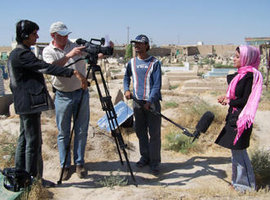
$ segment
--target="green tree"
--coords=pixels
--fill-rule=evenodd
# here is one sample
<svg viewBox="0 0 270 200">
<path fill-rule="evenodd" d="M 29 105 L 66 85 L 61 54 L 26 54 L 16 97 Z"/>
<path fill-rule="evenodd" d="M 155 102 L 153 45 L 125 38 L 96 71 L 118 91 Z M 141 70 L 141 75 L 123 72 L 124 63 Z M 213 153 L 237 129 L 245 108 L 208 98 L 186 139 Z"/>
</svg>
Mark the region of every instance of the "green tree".
<svg viewBox="0 0 270 200">
<path fill-rule="evenodd" d="M 133 57 L 132 52 L 132 44 L 128 44 L 126 47 L 125 58 L 124 56 L 125 60 L 126 61 L 127 61 Z"/>
</svg>

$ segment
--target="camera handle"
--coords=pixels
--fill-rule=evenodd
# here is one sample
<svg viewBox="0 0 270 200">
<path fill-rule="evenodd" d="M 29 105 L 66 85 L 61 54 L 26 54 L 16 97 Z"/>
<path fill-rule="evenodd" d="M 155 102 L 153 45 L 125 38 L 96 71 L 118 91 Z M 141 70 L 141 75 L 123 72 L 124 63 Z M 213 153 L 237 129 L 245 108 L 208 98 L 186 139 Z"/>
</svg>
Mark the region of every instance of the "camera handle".
<svg viewBox="0 0 270 200">
<path fill-rule="evenodd" d="M 120 150 L 121 149 L 124 155 L 129 170 L 132 178 L 136 186 L 138 186 L 137 185 L 127 154 L 126 150 L 125 150 L 127 146 L 124 142 L 117 120 L 117 115 L 113 106 L 110 94 L 108 89 L 100 66 L 95 64 L 96 63 L 90 63 L 87 74 L 89 74 L 90 68 L 92 71 L 92 78 L 95 82 L 102 108 L 106 113 L 107 118 L 111 132 L 112 136 L 114 137 L 118 152 L 121 163 L 123 166 L 123 162 Z M 100 75 L 104 91 L 104 92 L 103 96 L 96 76 L 96 75 L 98 74 Z"/>
</svg>

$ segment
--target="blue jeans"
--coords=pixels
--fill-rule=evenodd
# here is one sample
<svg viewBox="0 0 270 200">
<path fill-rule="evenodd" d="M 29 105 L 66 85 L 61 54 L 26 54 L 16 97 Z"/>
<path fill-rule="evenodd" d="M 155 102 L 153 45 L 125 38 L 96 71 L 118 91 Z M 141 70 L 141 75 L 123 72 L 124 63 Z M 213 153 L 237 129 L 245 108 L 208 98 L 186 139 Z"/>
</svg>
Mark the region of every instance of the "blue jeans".
<svg viewBox="0 0 270 200">
<path fill-rule="evenodd" d="M 232 184 L 236 190 L 243 192 L 247 190 L 255 190 L 256 185 L 255 182 L 255 177 L 250 160 L 247 153 L 246 149 L 242 149 L 244 150 L 231 150 L 232 154 Z"/>
<path fill-rule="evenodd" d="M 60 164 L 62 168 L 64 163 L 67 148 L 69 143 L 71 129 L 72 117 L 73 119 L 74 133 L 74 137 L 73 154 L 74 164 L 79 165 L 84 165 L 84 159 L 85 149 L 87 138 L 88 130 L 90 114 L 89 107 L 89 95 L 88 90 L 81 89 L 71 92 L 66 92 L 56 91 L 55 102 L 56 121 L 58 129 L 58 136 L 57 140 L 60 159 Z M 70 151 L 69 151 L 65 167 L 70 167 L 71 161 Z M 76 115 L 79 108 L 79 112 L 76 119 Z M 80 103 L 81 95 L 82 97 L 81 105 Z"/>
<path fill-rule="evenodd" d="M 35 113 L 33 114 L 21 114 L 20 117 L 20 134 L 18 139 L 15 157 L 15 167 L 18 169 L 24 170 L 28 172 L 32 176 L 36 177 L 38 176 L 42 177 L 43 168 L 43 164 L 41 151 L 42 139 L 41 133 L 40 114 L 42 113 Z"/>
</svg>

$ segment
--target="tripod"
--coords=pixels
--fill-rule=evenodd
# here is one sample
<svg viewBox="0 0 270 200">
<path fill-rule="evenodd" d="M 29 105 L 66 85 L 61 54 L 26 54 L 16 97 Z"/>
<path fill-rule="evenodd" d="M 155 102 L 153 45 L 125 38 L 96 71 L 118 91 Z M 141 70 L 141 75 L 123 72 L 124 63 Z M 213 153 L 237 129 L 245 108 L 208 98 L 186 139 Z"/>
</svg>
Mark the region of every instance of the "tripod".
<svg viewBox="0 0 270 200">
<path fill-rule="evenodd" d="M 89 74 L 89 70 L 92 69 L 92 78 L 95 82 L 99 96 L 102 108 L 106 113 L 107 118 L 111 132 L 112 136 L 114 137 L 117 149 L 121 163 L 123 166 L 123 161 L 122 156 L 120 150 L 121 149 L 124 155 L 129 170 L 132 178 L 136 186 L 137 184 L 135 178 L 133 174 L 127 154 L 126 150 L 125 149 L 127 146 L 124 142 L 117 120 L 117 115 L 115 111 L 114 107 L 112 103 L 110 94 L 108 89 L 100 66 L 95 64 L 96 63 L 90 63 L 87 74 Z M 103 96 L 97 79 L 97 74 L 99 74 L 100 75 L 104 91 L 104 92 Z"/>
<path fill-rule="evenodd" d="M 132 179 L 134 182 L 136 186 L 138 186 L 137 185 L 127 154 L 126 150 L 125 150 L 127 146 L 124 142 L 117 120 L 117 115 L 115 111 L 114 107 L 112 103 L 110 94 L 108 89 L 100 66 L 96 64 L 97 62 L 97 56 L 87 56 L 86 58 L 88 62 L 87 73 L 86 77 L 89 77 L 90 71 L 91 69 L 92 71 L 92 78 L 95 82 L 102 108 L 106 113 L 107 118 L 111 132 L 111 133 L 115 140 L 116 145 L 120 160 L 122 165 L 124 164 L 123 161 L 120 149 L 121 149 L 123 153 L 127 163 L 128 168 L 130 172 Z M 74 130 L 74 124 L 73 126 L 69 141 L 69 143 L 66 149 L 66 153 L 65 158 L 60 177 L 58 184 L 61 184 L 64 171 L 63 171 L 66 164 L 66 162 L 69 150 L 70 150 L 70 146 Z M 104 94 L 102 94 L 97 78 L 98 73 L 100 75 L 104 91 Z M 80 108 L 81 103 L 83 96 L 83 92 L 80 99 L 79 107 L 77 113 L 76 113 L 74 121 L 77 119 Z M 78 59 L 76 62 L 83 59 Z M 67 67 L 70 65 L 66 66 Z"/>
</svg>

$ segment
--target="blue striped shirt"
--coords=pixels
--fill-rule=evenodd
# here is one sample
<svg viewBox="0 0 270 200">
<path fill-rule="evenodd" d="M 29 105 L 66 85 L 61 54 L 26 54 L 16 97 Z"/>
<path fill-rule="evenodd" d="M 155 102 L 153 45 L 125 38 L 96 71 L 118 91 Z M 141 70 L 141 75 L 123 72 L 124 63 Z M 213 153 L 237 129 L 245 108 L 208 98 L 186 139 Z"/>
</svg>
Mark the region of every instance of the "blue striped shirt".
<svg viewBox="0 0 270 200">
<path fill-rule="evenodd" d="M 132 75 L 133 87 L 133 94 L 137 99 L 142 100 L 148 101 L 152 103 L 156 101 L 161 100 L 161 91 L 160 93 L 162 81 L 161 76 L 162 75 L 161 70 L 161 64 L 159 60 L 152 56 L 151 56 L 144 60 L 137 58 L 139 57 L 133 58 L 128 62 L 126 70 L 124 77 L 124 91 L 125 91 L 129 90 L 131 77 Z"/>
</svg>

